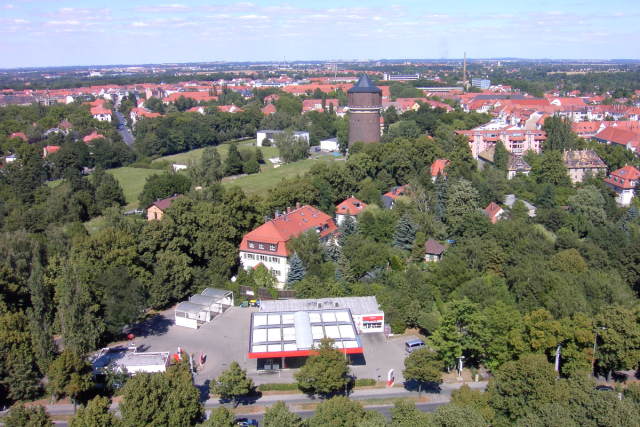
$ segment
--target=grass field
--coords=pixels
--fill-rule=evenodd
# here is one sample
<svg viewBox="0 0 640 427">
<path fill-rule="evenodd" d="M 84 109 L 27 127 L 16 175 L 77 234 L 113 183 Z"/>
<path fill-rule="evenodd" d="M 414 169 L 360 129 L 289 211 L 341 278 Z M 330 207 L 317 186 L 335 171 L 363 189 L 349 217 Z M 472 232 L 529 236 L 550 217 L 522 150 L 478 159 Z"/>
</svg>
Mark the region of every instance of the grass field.
<svg viewBox="0 0 640 427">
<path fill-rule="evenodd" d="M 165 156 L 153 160 L 153 163 L 164 161 L 171 163 L 187 164 L 191 161 L 199 161 L 205 148 L 197 149 L 177 154 Z M 276 147 L 261 147 L 261 150 L 265 159 L 279 156 L 278 155 L 278 151 Z M 216 147 L 223 162 L 227 157 L 229 144 L 222 144 Z M 240 150 L 243 147 L 255 147 L 255 140 L 249 140 L 239 143 Z"/>
<path fill-rule="evenodd" d="M 118 181 L 123 189 L 127 205 L 127 208 L 133 208 L 137 206 L 138 197 L 142 190 L 146 181 L 146 178 L 154 174 L 162 174 L 163 170 L 124 167 L 108 170 L 107 172 L 113 175 Z"/>
<path fill-rule="evenodd" d="M 277 168 L 270 167 L 268 168 L 263 168 L 262 172 L 258 174 L 244 176 L 234 179 L 225 178 L 223 181 L 223 186 L 231 186 L 235 185 L 240 187 L 245 193 L 249 194 L 265 192 L 272 188 L 276 187 L 283 178 L 289 178 L 301 175 L 310 170 L 313 165 L 319 162 L 330 162 L 335 160 L 332 158 L 325 157 L 318 159 L 308 159 L 289 164 L 284 164 Z"/>
</svg>

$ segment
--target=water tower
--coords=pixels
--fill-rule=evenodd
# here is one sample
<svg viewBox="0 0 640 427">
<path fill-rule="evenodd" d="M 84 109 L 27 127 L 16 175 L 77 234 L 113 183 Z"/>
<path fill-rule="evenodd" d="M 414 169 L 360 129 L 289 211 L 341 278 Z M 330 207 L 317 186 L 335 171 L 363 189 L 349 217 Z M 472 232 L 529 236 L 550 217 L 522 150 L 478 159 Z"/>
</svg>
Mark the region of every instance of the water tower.
<svg viewBox="0 0 640 427">
<path fill-rule="evenodd" d="M 355 85 L 348 90 L 349 135 L 349 145 L 359 141 L 367 143 L 380 142 L 380 127 L 381 97 L 382 93 L 381 89 L 375 86 L 367 75 L 363 74 L 359 79 Z"/>
</svg>

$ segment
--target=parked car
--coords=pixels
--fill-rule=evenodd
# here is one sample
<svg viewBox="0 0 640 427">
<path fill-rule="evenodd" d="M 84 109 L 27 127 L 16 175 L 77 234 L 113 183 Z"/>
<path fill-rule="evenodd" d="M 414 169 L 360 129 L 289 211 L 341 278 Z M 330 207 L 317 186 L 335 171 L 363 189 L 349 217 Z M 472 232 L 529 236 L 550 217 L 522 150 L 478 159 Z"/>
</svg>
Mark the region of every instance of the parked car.
<svg viewBox="0 0 640 427">
<path fill-rule="evenodd" d="M 412 353 L 412 352 L 422 348 L 425 348 L 425 344 L 422 340 L 418 339 L 413 339 L 405 342 L 405 351 L 408 353 Z"/>
<path fill-rule="evenodd" d="M 258 421 L 254 419 L 242 418 L 237 418 L 235 421 L 236 425 L 244 427 L 257 426 L 258 426 Z"/>
<path fill-rule="evenodd" d="M 604 385 L 599 385 L 595 387 L 595 390 L 602 391 L 614 391 L 614 388 L 610 386 Z"/>
</svg>

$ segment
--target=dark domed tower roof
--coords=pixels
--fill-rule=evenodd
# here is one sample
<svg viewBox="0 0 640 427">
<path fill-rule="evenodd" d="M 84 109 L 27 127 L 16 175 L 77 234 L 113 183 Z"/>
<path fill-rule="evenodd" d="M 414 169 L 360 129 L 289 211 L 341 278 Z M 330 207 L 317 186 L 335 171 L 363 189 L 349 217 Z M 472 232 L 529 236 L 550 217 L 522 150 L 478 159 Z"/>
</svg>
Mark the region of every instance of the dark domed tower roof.
<svg viewBox="0 0 640 427">
<path fill-rule="evenodd" d="M 348 90 L 348 93 L 376 93 L 380 94 L 382 93 L 381 89 L 374 85 L 371 80 L 367 74 L 362 74 L 356 84 Z"/>
</svg>

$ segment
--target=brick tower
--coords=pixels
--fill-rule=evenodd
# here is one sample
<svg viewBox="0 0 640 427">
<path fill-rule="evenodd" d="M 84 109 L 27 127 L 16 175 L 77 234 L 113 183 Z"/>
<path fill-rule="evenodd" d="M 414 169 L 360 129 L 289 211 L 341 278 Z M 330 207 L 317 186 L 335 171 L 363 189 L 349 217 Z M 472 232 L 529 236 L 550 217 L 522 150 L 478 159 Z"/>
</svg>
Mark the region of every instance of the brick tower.
<svg viewBox="0 0 640 427">
<path fill-rule="evenodd" d="M 381 98 L 382 90 L 375 86 L 367 75 L 363 74 L 359 79 L 355 85 L 348 90 L 349 135 L 349 145 L 359 141 L 367 143 L 380 142 L 380 126 Z"/>
</svg>

